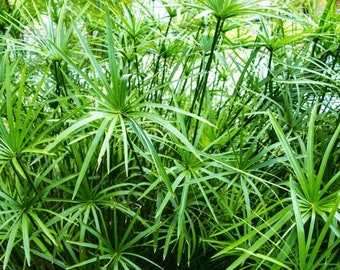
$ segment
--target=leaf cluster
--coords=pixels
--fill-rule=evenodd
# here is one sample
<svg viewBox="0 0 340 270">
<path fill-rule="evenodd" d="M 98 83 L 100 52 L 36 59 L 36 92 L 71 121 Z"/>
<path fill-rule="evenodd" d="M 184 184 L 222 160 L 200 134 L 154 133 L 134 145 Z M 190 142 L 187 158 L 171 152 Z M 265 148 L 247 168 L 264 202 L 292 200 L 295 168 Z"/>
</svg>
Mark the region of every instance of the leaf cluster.
<svg viewBox="0 0 340 270">
<path fill-rule="evenodd" d="M 340 146 L 340 96 L 340 31 L 336 0 L 328 1 L 322 10 L 310 7 L 306 15 L 297 3 L 231 0 L 187 1 L 88 1 L 51 0 L 47 1 L 17 1 L 7 4 L 0 13 L 0 266 L 4 269 L 286 269 L 338 269 L 340 240 Z"/>
</svg>

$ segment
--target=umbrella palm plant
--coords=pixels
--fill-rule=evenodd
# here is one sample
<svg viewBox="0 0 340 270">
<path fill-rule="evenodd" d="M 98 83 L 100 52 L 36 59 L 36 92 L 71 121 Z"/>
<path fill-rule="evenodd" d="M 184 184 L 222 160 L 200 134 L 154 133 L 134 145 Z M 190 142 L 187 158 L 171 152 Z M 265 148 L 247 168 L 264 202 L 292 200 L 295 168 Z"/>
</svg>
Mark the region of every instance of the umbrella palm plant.
<svg viewBox="0 0 340 270">
<path fill-rule="evenodd" d="M 0 14 L 0 198 L 0 264 L 3 269 L 33 268 L 48 269 L 243 269 L 248 268 L 281 269 L 338 269 L 337 252 L 339 245 L 339 37 L 339 17 L 334 13 L 335 1 L 329 1 L 321 15 L 310 11 L 308 16 L 296 8 L 296 3 L 281 2 L 279 7 L 272 1 L 211 0 L 207 1 L 163 1 L 161 6 L 154 1 L 80 1 L 52 0 L 47 4 L 43 1 L 17 1 Z"/>
</svg>

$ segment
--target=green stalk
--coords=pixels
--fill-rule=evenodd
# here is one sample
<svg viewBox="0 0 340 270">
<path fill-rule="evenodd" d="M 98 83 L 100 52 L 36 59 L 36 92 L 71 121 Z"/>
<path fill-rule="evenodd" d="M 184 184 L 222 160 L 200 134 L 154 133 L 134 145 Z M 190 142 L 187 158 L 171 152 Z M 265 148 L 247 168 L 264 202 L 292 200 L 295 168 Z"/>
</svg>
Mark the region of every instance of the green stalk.
<svg viewBox="0 0 340 270">
<path fill-rule="evenodd" d="M 159 71 L 160 60 L 164 53 L 165 47 L 165 39 L 164 39 L 161 44 L 160 47 L 160 53 L 158 54 L 155 67 L 151 82 L 150 81 L 150 85 L 149 89 L 150 91 L 156 82 L 156 78 L 159 72 L 158 69 Z M 165 34 L 164 36 L 167 37 L 167 36 L 169 32 L 170 28 L 173 18 L 173 16 L 170 16 L 169 22 L 168 22 Z M 155 102 L 157 98 L 157 95 L 155 95 Z"/>
<path fill-rule="evenodd" d="M 132 151 L 132 153 L 137 163 L 137 165 L 140 171 L 141 175 L 144 175 L 143 166 L 142 166 L 140 161 L 136 153 L 133 149 L 134 149 L 133 144 L 128 134 L 127 133 L 127 138 L 128 144 L 129 144 Z"/>
<path fill-rule="evenodd" d="M 331 6 L 333 5 L 334 1 L 335 0 L 329 0 L 323 12 L 318 25 L 318 29 L 316 33 L 317 34 L 316 38 L 313 39 L 313 46 L 311 52 L 311 56 L 314 57 L 315 57 L 316 51 L 317 46 L 320 39 L 320 35 L 323 31 L 323 27 L 324 27 L 327 16 L 331 10 Z"/>
<path fill-rule="evenodd" d="M 194 58 L 188 53 L 189 56 L 186 59 L 183 65 L 183 72 L 185 76 L 185 78 L 184 82 L 180 91 L 180 95 L 182 95 L 184 93 L 187 82 L 189 77 L 187 76 L 185 71 L 187 67 L 189 61 L 190 59 L 193 63 L 194 62 L 192 58 Z M 199 36 L 200 33 L 202 29 L 202 25 L 199 25 L 199 27 L 196 34 L 194 38 L 194 40 L 198 40 Z M 191 113 L 193 112 L 193 108 L 194 104 L 193 102 L 189 112 Z M 198 83 L 200 79 L 200 76 L 198 76 Z M 201 72 L 201 67 L 200 70 Z M 199 73 L 200 75 L 200 72 Z M 195 93 L 196 95 L 196 92 Z M 170 104 L 171 106 L 171 103 Z"/>
<path fill-rule="evenodd" d="M 195 104 L 200 92 L 199 90 L 201 86 L 202 81 L 201 77 L 200 73 L 201 74 L 204 68 L 204 62 L 206 55 L 206 53 L 205 52 L 201 60 L 200 67 L 198 73 L 199 74 L 197 78 L 197 85 L 194 94 L 193 101 L 190 108 L 189 112 L 192 113 L 194 112 Z M 191 119 L 190 117 L 187 124 L 188 129 L 189 128 Z"/>
<path fill-rule="evenodd" d="M 136 42 L 136 38 L 137 37 L 133 36 L 134 47 L 134 51 L 135 65 L 137 76 L 137 88 L 140 89 L 141 83 L 140 73 L 139 66 L 139 60 L 137 54 Z"/>
<path fill-rule="evenodd" d="M 207 84 L 212 63 L 216 46 L 222 30 L 224 21 L 221 17 L 217 17 L 217 20 L 214 35 L 209 57 L 207 63 L 202 80 L 202 83 L 198 85 L 197 91 L 200 98 L 199 106 L 197 114 L 199 116 L 201 116 L 202 109 L 204 101 L 205 94 L 207 89 Z M 192 141 L 192 143 L 195 143 L 198 127 L 199 122 L 200 121 L 196 120 L 193 136 Z M 197 100 L 193 100 L 193 104 L 195 104 Z M 190 125 L 190 121 L 189 119 L 189 123 Z"/>
<path fill-rule="evenodd" d="M 265 86 L 264 95 L 267 95 L 267 91 L 269 90 L 269 96 L 272 97 L 273 95 L 273 84 L 271 70 L 273 55 L 273 50 L 272 48 L 268 48 L 269 50 L 269 56 L 268 65 L 267 78 L 270 79 L 266 82 Z"/>
<path fill-rule="evenodd" d="M 331 69 L 335 71 L 336 66 L 339 61 L 340 53 L 340 46 L 339 44 L 334 55 L 334 60 L 332 64 Z M 323 104 L 327 93 L 325 92 L 323 92 L 321 97 L 320 100 L 320 104 Z M 319 115 L 321 112 L 322 106 L 319 106 L 318 113 Z M 332 83 L 331 80 L 330 81 L 329 79 L 330 83 Z"/>
</svg>

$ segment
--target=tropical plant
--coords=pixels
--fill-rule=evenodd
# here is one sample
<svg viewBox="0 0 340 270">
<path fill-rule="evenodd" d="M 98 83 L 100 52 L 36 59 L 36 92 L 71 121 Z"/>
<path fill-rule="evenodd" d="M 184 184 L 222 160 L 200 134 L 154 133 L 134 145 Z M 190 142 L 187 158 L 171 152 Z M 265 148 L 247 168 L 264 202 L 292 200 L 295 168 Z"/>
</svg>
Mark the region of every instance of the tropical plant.
<svg viewBox="0 0 340 270">
<path fill-rule="evenodd" d="M 294 1 L 196 0 L 184 1 L 81 1 L 54 0 L 44 1 L 22 1 L 1 1 L 0 27 L 0 266 L 4 269 L 305 269 L 338 269 L 340 240 L 340 152 L 339 97 L 340 45 L 338 3 L 332 0 L 314 6 Z"/>
</svg>

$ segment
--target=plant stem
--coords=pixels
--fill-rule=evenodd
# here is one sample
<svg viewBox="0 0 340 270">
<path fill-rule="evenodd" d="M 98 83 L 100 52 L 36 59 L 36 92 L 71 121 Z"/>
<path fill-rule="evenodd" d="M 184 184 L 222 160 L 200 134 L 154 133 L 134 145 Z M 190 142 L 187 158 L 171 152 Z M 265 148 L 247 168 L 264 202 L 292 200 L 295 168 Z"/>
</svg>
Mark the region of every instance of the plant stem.
<svg viewBox="0 0 340 270">
<path fill-rule="evenodd" d="M 204 74 L 201 82 L 197 87 L 196 91 L 197 91 L 200 98 L 199 106 L 198 110 L 197 115 L 200 116 L 202 111 L 203 103 L 207 87 L 208 80 L 212 62 L 214 57 L 214 53 L 221 31 L 223 27 L 223 19 L 217 16 L 217 20 L 214 34 L 213 41 L 211 46 L 210 53 L 207 63 L 206 67 L 204 70 Z M 200 121 L 196 120 L 195 126 L 193 134 L 192 143 L 195 143 L 198 127 L 199 122 Z M 193 100 L 193 104 L 195 104 L 197 100 Z M 189 119 L 189 123 L 190 125 L 190 121 Z"/>
</svg>

